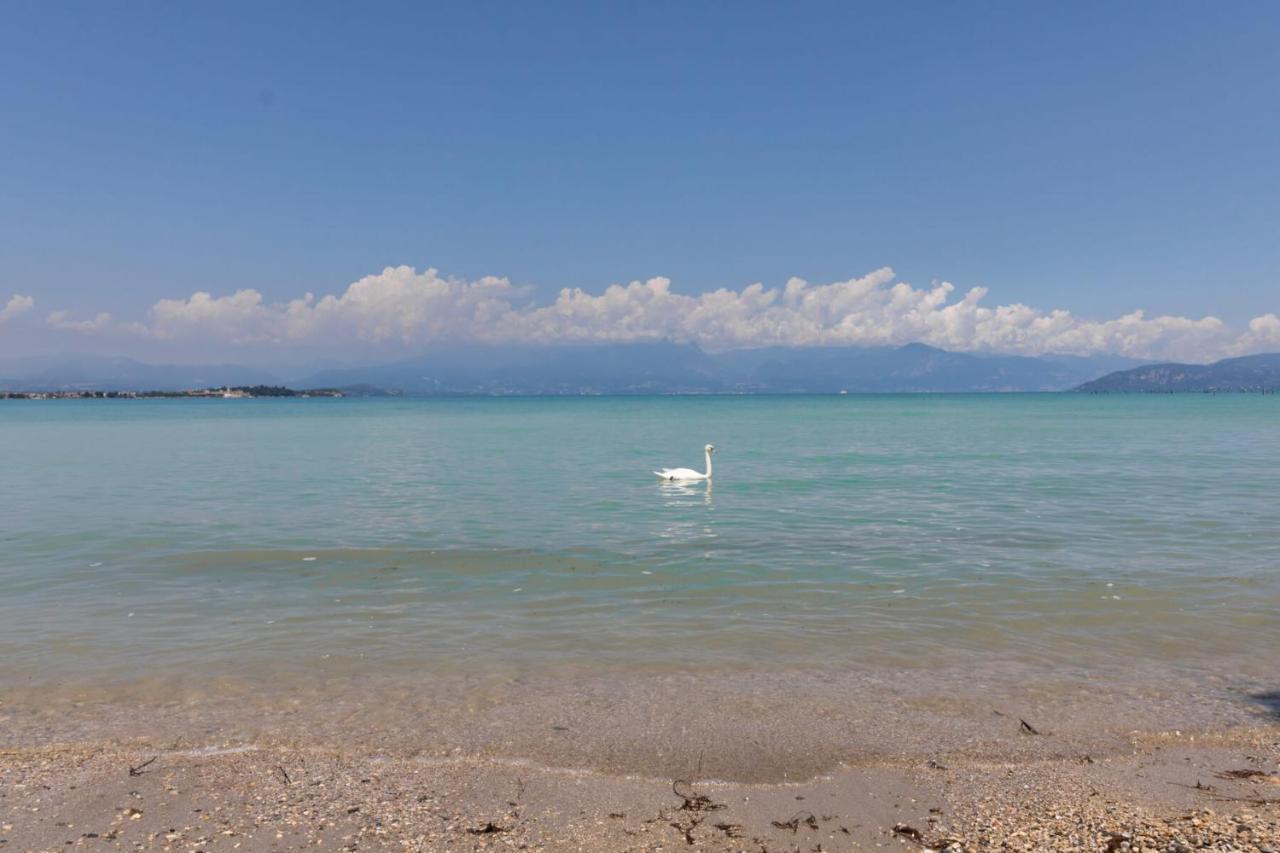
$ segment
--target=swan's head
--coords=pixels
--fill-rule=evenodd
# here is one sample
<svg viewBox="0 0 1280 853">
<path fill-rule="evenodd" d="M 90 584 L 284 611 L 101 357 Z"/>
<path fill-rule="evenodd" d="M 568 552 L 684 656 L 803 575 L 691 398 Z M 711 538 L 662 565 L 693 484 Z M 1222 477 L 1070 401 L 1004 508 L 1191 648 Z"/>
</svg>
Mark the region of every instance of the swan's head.
<svg viewBox="0 0 1280 853">
<path fill-rule="evenodd" d="M 715 452 L 715 447 L 711 444 L 707 444 L 704 449 L 707 454 L 711 454 Z"/>
</svg>

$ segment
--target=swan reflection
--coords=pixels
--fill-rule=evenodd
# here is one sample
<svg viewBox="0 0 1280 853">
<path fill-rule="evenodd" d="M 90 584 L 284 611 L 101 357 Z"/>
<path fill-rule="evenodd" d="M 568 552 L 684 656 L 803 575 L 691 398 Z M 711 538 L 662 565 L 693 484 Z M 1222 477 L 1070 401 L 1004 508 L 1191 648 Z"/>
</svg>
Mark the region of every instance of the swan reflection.
<svg viewBox="0 0 1280 853">
<path fill-rule="evenodd" d="M 700 497 L 705 505 L 712 506 L 713 480 L 692 481 L 666 480 L 660 482 L 657 487 L 659 492 L 666 501 L 667 506 L 677 506 L 686 505 Z"/>
</svg>

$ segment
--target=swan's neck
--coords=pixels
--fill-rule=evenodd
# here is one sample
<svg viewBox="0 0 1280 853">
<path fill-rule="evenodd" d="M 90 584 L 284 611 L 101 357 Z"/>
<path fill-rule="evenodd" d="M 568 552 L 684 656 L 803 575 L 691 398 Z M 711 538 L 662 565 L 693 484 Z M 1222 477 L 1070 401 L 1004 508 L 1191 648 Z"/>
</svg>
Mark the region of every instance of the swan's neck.
<svg viewBox="0 0 1280 853">
<path fill-rule="evenodd" d="M 709 478 L 712 476 L 712 459 L 711 454 L 709 451 L 705 453 L 706 465 L 706 477 Z"/>
</svg>

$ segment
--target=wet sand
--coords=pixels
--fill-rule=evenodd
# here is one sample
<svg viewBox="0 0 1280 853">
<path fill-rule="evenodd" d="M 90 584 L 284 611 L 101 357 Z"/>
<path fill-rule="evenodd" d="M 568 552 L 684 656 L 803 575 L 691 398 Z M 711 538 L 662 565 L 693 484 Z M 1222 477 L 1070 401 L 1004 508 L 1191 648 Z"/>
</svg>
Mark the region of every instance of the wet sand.
<svg viewBox="0 0 1280 853">
<path fill-rule="evenodd" d="M 1135 683 L 1011 677 L 985 682 L 957 673 L 922 678 L 880 673 L 839 676 L 809 672 L 780 674 L 581 675 L 534 679 L 445 681 L 374 677 L 290 682 L 161 680 L 114 687 L 44 684 L 0 690 L 0 850 L 107 849 L 233 850 L 322 849 L 841 850 L 890 847 L 979 850 L 1280 850 L 1280 696 L 1191 680 Z"/>
</svg>

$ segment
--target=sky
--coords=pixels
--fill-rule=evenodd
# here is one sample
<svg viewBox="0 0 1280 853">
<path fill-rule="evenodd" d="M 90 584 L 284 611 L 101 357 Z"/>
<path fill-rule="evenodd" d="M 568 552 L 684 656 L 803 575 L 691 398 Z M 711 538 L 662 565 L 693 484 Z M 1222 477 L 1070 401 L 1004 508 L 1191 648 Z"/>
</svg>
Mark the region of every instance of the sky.
<svg viewBox="0 0 1280 853">
<path fill-rule="evenodd" d="M 769 345 L 928 343 L 959 351 L 1096 354 L 1200 360 L 1280 348 L 1280 3 L 490 3 L 54 3 L 11 0 L 0 7 L 0 357 L 117 353 L 154 361 L 348 359 L 391 356 L 447 340 L 557 342 L 673 338 L 715 349 Z"/>
</svg>

